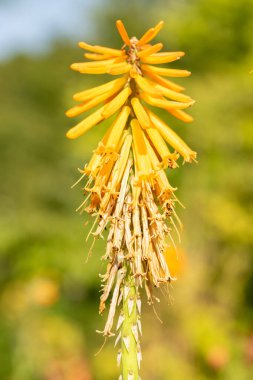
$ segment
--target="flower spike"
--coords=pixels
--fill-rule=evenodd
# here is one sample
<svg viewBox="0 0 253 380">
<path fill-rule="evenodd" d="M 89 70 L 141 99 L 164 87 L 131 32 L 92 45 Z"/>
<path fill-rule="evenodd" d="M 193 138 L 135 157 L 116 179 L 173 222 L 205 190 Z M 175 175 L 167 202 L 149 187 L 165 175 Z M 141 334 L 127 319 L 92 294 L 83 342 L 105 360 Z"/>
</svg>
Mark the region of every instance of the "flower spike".
<svg viewBox="0 0 253 380">
<path fill-rule="evenodd" d="M 187 95 L 183 94 L 184 88 L 168 78 L 186 77 L 190 75 L 189 71 L 176 68 L 163 67 L 159 65 L 179 60 L 184 55 L 183 51 L 161 52 L 163 43 L 150 44 L 163 27 L 163 20 L 147 31 L 139 40 L 135 37 L 130 38 L 122 21 L 117 19 L 116 27 L 124 43 L 122 48 L 117 49 L 80 42 L 79 46 L 86 51 L 84 55 L 87 61 L 72 64 L 70 68 L 82 74 L 105 74 L 119 77 L 98 86 L 76 93 L 73 98 L 77 103 L 65 113 L 69 118 L 84 114 L 83 119 L 67 132 L 67 138 L 74 139 L 83 135 L 91 128 L 95 128 L 106 119 L 113 118 L 110 126 L 94 151 L 90 160 L 81 171 L 82 175 L 80 181 L 86 181 L 83 187 L 84 193 L 84 200 L 78 208 L 79 213 L 85 211 L 96 217 L 88 236 L 95 238 L 103 237 L 104 231 L 108 229 L 106 251 L 102 258 L 108 264 L 105 273 L 101 275 L 102 283 L 99 312 L 102 314 L 110 297 L 108 317 L 102 334 L 107 337 L 117 334 L 116 343 L 121 339 L 121 348 L 118 355 L 118 362 L 122 368 L 122 379 L 137 379 L 141 356 L 140 346 L 141 324 L 140 320 L 141 304 L 139 289 L 145 289 L 148 303 L 152 304 L 157 298 L 153 296 L 152 287 L 161 287 L 176 279 L 170 275 L 170 263 L 164 253 L 169 245 L 175 245 L 172 233 L 173 229 L 178 236 L 182 225 L 175 210 L 176 205 L 180 203 L 175 194 L 175 190 L 168 181 L 166 169 L 170 175 L 171 170 L 178 167 L 178 158 L 181 156 L 185 162 L 196 161 L 196 153 L 155 113 L 149 109 L 148 105 L 161 109 L 180 120 L 187 123 L 193 120 L 184 110 L 193 105 L 194 101 Z M 122 309 L 117 326 L 113 326 L 117 307 L 121 304 Z"/>
</svg>

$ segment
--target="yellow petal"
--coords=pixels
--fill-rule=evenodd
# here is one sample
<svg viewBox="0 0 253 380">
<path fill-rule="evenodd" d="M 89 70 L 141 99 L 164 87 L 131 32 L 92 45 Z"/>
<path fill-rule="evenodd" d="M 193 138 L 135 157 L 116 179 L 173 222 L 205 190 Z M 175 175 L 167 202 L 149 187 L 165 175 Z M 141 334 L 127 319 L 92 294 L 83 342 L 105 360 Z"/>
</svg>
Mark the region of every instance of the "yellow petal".
<svg viewBox="0 0 253 380">
<path fill-rule="evenodd" d="M 170 53 L 161 53 L 155 54 L 148 56 L 142 57 L 141 60 L 142 62 L 150 64 L 160 64 L 172 62 L 181 58 L 185 53 L 181 52 L 172 52 Z"/>
<path fill-rule="evenodd" d="M 162 21 L 160 21 L 155 27 L 148 30 L 141 38 L 138 42 L 137 44 L 138 46 L 146 44 L 154 38 L 159 32 L 163 26 L 164 22 Z"/>
<path fill-rule="evenodd" d="M 91 60 L 98 61 L 105 60 L 113 58 L 113 56 L 108 54 L 104 54 L 90 53 L 86 53 L 85 52 L 84 57 Z"/>
<path fill-rule="evenodd" d="M 183 109 L 187 108 L 193 104 L 194 104 L 194 101 L 186 102 L 185 103 L 181 102 L 169 101 L 163 98 L 155 98 L 143 92 L 143 93 L 140 94 L 141 98 L 147 102 L 148 104 L 161 108 L 168 109 Z"/>
<path fill-rule="evenodd" d="M 121 20 L 117 20 L 116 23 L 117 28 L 120 35 L 125 44 L 129 46 L 131 45 L 131 41 L 130 40 L 127 32 L 122 21 Z"/>
<path fill-rule="evenodd" d="M 99 86 L 77 93 L 73 96 L 73 99 L 77 101 L 85 101 L 100 95 L 106 92 L 111 91 L 115 91 L 115 92 L 121 88 L 126 83 L 127 79 L 127 77 L 122 77 L 124 78 L 119 78 L 115 80 L 111 81 Z"/>
<path fill-rule="evenodd" d="M 152 46 L 149 46 L 140 51 L 137 52 L 137 56 L 141 58 L 156 53 L 162 49 L 163 48 L 163 44 L 161 43 L 159 43 Z"/>
<path fill-rule="evenodd" d="M 164 21 L 162 21 L 158 22 L 158 23 L 155 27 L 155 31 L 156 35 L 155 33 L 156 36 L 160 31 L 162 28 L 164 24 Z"/>
<path fill-rule="evenodd" d="M 108 72 L 108 67 L 112 65 L 110 64 L 103 64 L 103 66 L 93 67 L 88 66 L 83 63 L 75 63 L 70 66 L 71 68 L 72 69 L 81 73 L 90 74 L 104 74 Z"/>
<path fill-rule="evenodd" d="M 119 73 L 124 73 L 128 71 L 132 66 L 127 63 L 126 63 L 124 58 L 113 58 L 113 59 L 101 61 L 89 62 L 73 63 L 70 67 L 72 69 L 81 73 L 92 74 L 101 74 L 110 73 L 115 69 L 121 69 Z"/>
<path fill-rule="evenodd" d="M 93 177 L 96 173 L 98 167 L 100 166 L 101 162 L 101 155 L 100 155 L 95 152 L 92 156 L 88 164 L 85 166 L 84 171 L 87 175 L 92 175 Z"/>
<path fill-rule="evenodd" d="M 147 179 L 151 180 L 153 173 L 152 167 L 149 156 L 147 154 L 145 155 L 139 155 L 135 144 L 133 144 L 133 153 L 135 165 L 135 184 L 140 184 L 143 180 Z"/>
<path fill-rule="evenodd" d="M 154 96 L 160 96 L 161 94 L 161 92 L 153 87 L 145 78 L 140 75 L 137 75 L 135 79 L 135 80 L 137 84 L 140 88 L 143 91 Z"/>
<path fill-rule="evenodd" d="M 172 197 L 174 191 L 178 189 L 172 187 L 168 180 L 165 172 L 163 171 L 158 171 L 156 174 L 156 178 L 157 182 L 155 183 L 155 187 L 158 198 L 159 196 L 163 196 L 165 194 L 167 195 L 167 199 Z"/>
<path fill-rule="evenodd" d="M 126 73 L 128 73 L 132 67 L 132 65 L 125 62 L 121 63 L 116 63 L 108 67 L 107 73 L 113 75 L 120 75 Z"/>
<path fill-rule="evenodd" d="M 108 185 L 108 188 L 111 190 L 103 198 L 100 206 L 101 210 L 105 210 L 109 200 L 110 200 L 110 194 L 116 191 L 120 183 L 125 170 L 126 165 L 129 159 L 129 155 L 132 144 L 132 137 L 129 133 L 125 138 L 122 146 L 120 152 L 119 157 L 116 162 L 113 168 Z"/>
<path fill-rule="evenodd" d="M 150 160 L 147 154 L 147 149 L 143 132 L 139 123 L 137 119 L 132 119 L 131 124 L 133 138 L 134 148 L 135 159 L 137 166 L 138 171 L 137 176 L 139 180 L 141 180 L 150 176 L 152 172 L 152 169 Z"/>
<path fill-rule="evenodd" d="M 130 107 L 126 106 L 124 107 L 123 107 L 120 113 L 117 117 L 112 126 L 110 135 L 105 146 L 106 151 L 111 152 L 116 151 L 116 147 L 117 147 L 127 122 L 128 117 L 130 113 Z"/>
<path fill-rule="evenodd" d="M 112 130 L 114 126 L 114 124 L 112 124 L 108 129 L 102 139 L 99 143 L 97 148 L 95 152 L 100 155 L 104 155 L 107 149 L 106 146 L 108 141 L 112 134 Z M 126 137 L 129 133 L 127 130 L 124 130 L 120 138 L 116 147 L 115 148 L 115 152 L 117 153 L 121 148 Z M 118 157 L 116 156 L 114 155 L 114 157 Z M 111 155 L 113 156 L 112 153 Z"/>
<path fill-rule="evenodd" d="M 131 91 L 130 87 L 127 87 L 121 91 L 118 95 L 114 97 L 114 99 L 109 102 L 105 107 L 102 113 L 103 118 L 107 118 L 114 114 L 118 109 L 122 107 L 128 98 L 132 91 Z"/>
<path fill-rule="evenodd" d="M 140 125 L 137 119 L 132 119 L 131 123 L 133 138 L 134 143 L 136 147 L 138 154 L 143 155 L 147 154 L 147 151 L 143 133 Z"/>
<path fill-rule="evenodd" d="M 151 145 L 149 140 L 148 139 L 146 135 L 145 137 L 145 141 L 147 149 L 148 154 L 150 158 L 152 167 L 155 171 L 158 171 L 158 169 L 162 165 L 160 165 L 161 163 L 157 155 L 157 154 L 154 149 Z M 163 170 L 161 169 L 159 169 L 159 170 Z"/>
<path fill-rule="evenodd" d="M 98 67 L 110 65 L 116 62 L 118 58 L 113 58 L 111 59 L 104 60 L 98 61 L 93 61 L 76 63 L 72 64 L 71 67 L 73 69 L 81 72 L 87 68 L 96 68 Z"/>
<path fill-rule="evenodd" d="M 95 182 L 92 191 L 96 191 L 101 198 L 101 194 L 104 190 L 111 173 L 113 167 L 115 163 L 115 158 L 110 154 L 106 154 L 108 155 L 103 156 L 104 159 L 102 164 L 96 174 L 95 178 Z"/>
<path fill-rule="evenodd" d="M 184 94 L 180 93 L 177 92 L 162 86 L 153 82 L 150 84 L 153 84 L 155 88 L 159 90 L 162 94 L 163 95 L 171 99 L 175 100 L 179 102 L 191 102 L 192 100 L 190 97 Z"/>
<path fill-rule="evenodd" d="M 81 113 L 85 112 L 94 107 L 100 103 L 107 100 L 113 96 L 111 95 L 113 95 L 119 91 L 120 89 L 115 86 L 112 90 L 108 91 L 107 92 L 95 97 L 94 97 L 88 101 L 78 105 L 70 109 L 66 112 L 66 115 L 69 117 L 74 117 L 81 114 Z"/>
<path fill-rule="evenodd" d="M 106 47 L 100 46 L 96 46 L 90 45 L 84 42 L 80 42 L 79 45 L 79 47 L 83 48 L 83 49 L 91 51 L 96 53 L 103 54 L 108 54 L 114 56 L 120 56 L 125 54 L 125 51 L 123 50 L 114 49 Z"/>
<path fill-rule="evenodd" d="M 155 74 L 173 77 L 186 77 L 190 75 L 192 73 L 186 70 L 181 70 L 164 68 L 160 68 L 144 64 L 142 64 L 141 67 L 142 70 L 146 72 L 150 72 Z"/>
<path fill-rule="evenodd" d="M 184 122 L 188 123 L 193 121 L 193 117 L 185 112 L 186 111 L 180 110 L 175 110 L 169 109 L 171 110 L 168 110 L 171 114 L 180 120 L 184 121 Z"/>
<path fill-rule="evenodd" d="M 123 132 L 121 137 L 118 143 L 116 150 L 118 152 L 120 151 L 127 137 L 128 136 L 130 135 L 129 131 L 125 129 Z"/>
<path fill-rule="evenodd" d="M 92 174 L 94 177 L 96 173 L 96 171 L 100 165 L 101 167 L 101 160 L 103 156 L 104 151 L 104 147 L 106 144 L 110 135 L 112 129 L 112 125 L 106 132 L 102 139 L 99 143 L 97 148 L 94 152 L 91 159 L 88 164 L 85 168 L 85 173 L 88 174 Z"/>
<path fill-rule="evenodd" d="M 146 76 L 147 75 L 154 81 L 159 84 L 160 84 L 165 87 L 173 90 L 179 92 L 185 90 L 185 88 L 173 82 L 158 75 L 150 72 L 146 72 Z"/>
<path fill-rule="evenodd" d="M 153 113 L 149 110 L 147 110 L 147 111 L 154 126 L 161 134 L 166 141 L 180 154 L 181 154 L 186 162 L 191 162 L 191 161 L 196 159 L 196 152 L 192 151 L 182 139 L 167 125 L 159 118 Z"/>
<path fill-rule="evenodd" d="M 94 153 L 92 156 L 92 157 L 88 164 L 84 169 L 84 170 L 87 175 L 91 175 L 90 174 L 94 176 L 97 168 L 99 167 L 101 159 L 101 155 Z"/>
<path fill-rule="evenodd" d="M 147 148 L 148 154 L 150 158 L 152 166 L 155 172 L 154 174 L 157 181 L 159 185 L 160 191 L 157 195 L 160 196 L 162 192 L 167 192 L 171 193 L 174 189 L 170 184 L 167 177 L 163 169 L 157 170 L 158 167 L 160 167 L 160 162 L 154 150 L 151 146 L 147 138 L 145 139 Z"/>
<path fill-rule="evenodd" d="M 165 168 L 169 167 L 174 168 L 177 166 L 175 162 L 178 157 L 178 155 L 176 154 L 172 154 L 169 150 L 164 140 L 157 129 L 153 128 L 150 128 L 146 130 L 147 135 L 148 135 L 150 140 L 158 153 L 162 160 L 163 166 Z"/>
<path fill-rule="evenodd" d="M 155 28 L 152 28 L 148 29 L 138 42 L 137 44 L 138 46 L 142 45 L 147 44 L 147 42 L 151 40 L 153 35 L 155 31 Z"/>
<path fill-rule="evenodd" d="M 87 117 L 82 121 L 68 131 L 66 135 L 69 139 L 74 139 L 80 136 L 90 129 L 91 128 L 103 120 L 103 118 L 102 113 L 105 107 L 104 106 L 99 109 Z"/>
<path fill-rule="evenodd" d="M 161 136 L 157 129 L 156 130 L 153 126 L 152 128 L 149 128 L 146 132 L 149 137 L 150 140 L 158 153 L 161 157 L 165 155 L 169 155 L 171 154 L 164 140 Z"/>
<path fill-rule="evenodd" d="M 107 130 L 102 139 L 99 143 L 97 149 L 96 148 L 95 153 L 100 154 L 98 155 L 102 155 L 105 151 L 105 146 L 108 140 L 112 130 L 112 124 Z"/>
<path fill-rule="evenodd" d="M 134 112 L 142 128 L 147 129 L 145 128 L 150 128 L 152 125 L 149 117 L 143 106 L 140 101 L 137 97 L 133 97 L 135 98 L 132 98 L 131 103 L 133 107 Z"/>
</svg>

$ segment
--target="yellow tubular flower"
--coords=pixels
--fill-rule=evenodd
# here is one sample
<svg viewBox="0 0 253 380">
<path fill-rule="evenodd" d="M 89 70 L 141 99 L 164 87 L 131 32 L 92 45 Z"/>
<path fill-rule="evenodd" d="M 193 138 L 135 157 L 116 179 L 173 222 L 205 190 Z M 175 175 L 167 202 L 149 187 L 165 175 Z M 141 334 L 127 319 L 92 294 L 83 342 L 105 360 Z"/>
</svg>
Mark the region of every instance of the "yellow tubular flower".
<svg viewBox="0 0 253 380">
<path fill-rule="evenodd" d="M 137 119 L 133 119 L 131 122 L 131 126 L 133 137 L 134 151 L 134 155 L 136 162 L 136 170 L 137 168 L 136 177 L 138 183 L 140 179 L 148 178 L 152 174 L 152 169 L 150 159 L 147 153 L 147 149 L 145 140 L 143 132 L 139 123 Z"/>
<path fill-rule="evenodd" d="M 186 162 L 191 162 L 191 161 L 196 159 L 196 152 L 192 151 L 176 133 L 167 125 L 153 113 L 152 112 L 148 110 L 148 113 L 152 122 L 154 126 L 161 134 L 168 143 L 177 151 L 181 154 Z"/>
<path fill-rule="evenodd" d="M 125 103 L 132 91 L 131 91 L 130 87 L 127 87 L 121 91 L 117 96 L 107 104 L 102 112 L 102 116 L 105 118 L 107 118 L 109 117 L 122 107 Z"/>
<path fill-rule="evenodd" d="M 156 84 L 152 82 L 149 82 L 154 85 L 156 89 L 162 93 L 162 95 L 174 100 L 178 101 L 179 102 L 190 102 L 193 100 L 188 96 L 177 92 L 162 86 L 158 84 Z"/>
<path fill-rule="evenodd" d="M 124 106 L 112 126 L 111 132 L 107 141 L 105 145 L 105 149 L 108 151 L 115 151 L 115 150 L 122 135 L 127 122 L 127 120 L 131 110 L 128 106 Z"/>
<path fill-rule="evenodd" d="M 104 60 L 112 58 L 112 56 L 108 54 L 104 54 L 90 53 L 86 53 L 85 52 L 84 57 L 91 60 L 98 61 Z"/>
<path fill-rule="evenodd" d="M 157 180 L 162 191 L 165 192 L 173 193 L 173 189 L 174 190 L 170 184 L 169 183 L 168 179 L 164 170 L 158 170 L 156 169 L 160 167 L 160 163 L 158 158 L 154 150 L 147 139 L 145 139 L 148 152 L 148 154 L 150 157 L 151 162 L 154 170 L 155 170 L 155 177 Z M 156 194 L 159 196 L 160 194 L 161 193 Z"/>
<path fill-rule="evenodd" d="M 141 157 L 141 155 L 145 155 L 147 154 L 147 150 L 144 138 L 140 125 L 137 120 L 138 119 L 133 119 L 131 122 L 132 131 L 133 139 L 136 149 L 136 150 Z"/>
<path fill-rule="evenodd" d="M 182 51 L 162 52 L 163 43 L 152 43 L 163 25 L 163 20 L 147 31 L 140 39 L 129 36 L 122 21 L 117 19 L 116 26 L 123 43 L 118 49 L 80 42 L 79 46 L 85 50 L 84 56 L 87 61 L 72 64 L 70 68 L 82 74 L 102 74 L 117 76 L 95 87 L 78 92 L 72 98 L 78 102 L 65 113 L 70 118 L 84 113 L 83 119 L 67 132 L 67 138 L 74 139 L 108 119 L 110 126 L 94 151 L 90 160 L 81 172 L 86 181 L 83 186 L 85 198 L 78 210 L 87 212 L 96 216 L 88 236 L 95 238 L 103 237 L 104 230 L 108 230 L 106 249 L 103 259 L 108 261 L 106 272 L 102 277 L 102 292 L 100 306 L 100 312 L 104 311 L 106 301 L 111 298 L 107 322 L 102 333 L 106 336 L 112 336 L 113 323 L 116 307 L 124 298 L 122 292 L 128 272 L 137 290 L 142 287 L 146 290 L 148 300 L 151 304 L 155 299 L 152 294 L 152 285 L 159 287 L 173 280 L 164 253 L 168 244 L 174 244 L 172 232 L 182 225 L 175 211 L 178 200 L 174 194 L 175 190 L 169 183 L 166 172 L 178 167 L 177 160 L 180 155 L 187 162 L 196 161 L 196 154 L 164 121 L 148 108 L 149 105 L 163 109 L 185 123 L 192 121 L 192 116 L 183 111 L 192 105 L 195 101 L 183 93 L 184 88 L 166 77 L 186 77 L 190 75 L 189 71 L 159 65 L 176 61 L 185 55 Z M 133 332 L 137 343 L 139 334 L 135 324 Z"/>
<path fill-rule="evenodd" d="M 141 38 L 137 43 L 137 46 L 145 45 L 146 44 L 152 40 L 159 32 L 163 26 L 164 22 L 162 21 L 160 21 L 154 28 L 150 28 Z"/>
<path fill-rule="evenodd" d="M 115 75 L 120 75 L 129 72 L 131 69 L 131 65 L 124 62 L 122 63 L 114 64 L 110 66 L 108 66 L 108 70 L 106 71 L 108 74 Z"/>
<path fill-rule="evenodd" d="M 158 52 L 163 48 L 163 44 L 161 43 L 159 43 L 152 46 L 149 46 L 138 52 L 137 51 L 137 56 L 140 58 L 144 57 L 149 56 Z"/>
<path fill-rule="evenodd" d="M 135 114 L 142 128 L 144 128 L 144 129 L 152 127 L 151 121 L 145 109 L 138 98 L 136 97 L 135 97 L 131 99 L 131 103 Z"/>
<path fill-rule="evenodd" d="M 102 121 L 104 117 L 103 118 L 102 113 L 105 107 L 104 106 L 102 107 L 90 115 L 74 127 L 70 129 L 67 133 L 67 137 L 71 139 L 74 139 L 80 136 L 88 130 Z"/>
<path fill-rule="evenodd" d="M 95 176 L 95 171 L 98 167 L 101 160 L 101 155 L 95 152 L 92 156 L 92 157 L 88 164 L 84 169 L 84 172 L 89 175 L 89 174 L 93 174 L 91 175 Z"/>
<path fill-rule="evenodd" d="M 131 65 L 128 64 L 124 62 L 120 62 L 116 59 L 111 59 L 113 60 L 101 61 L 93 62 L 92 64 L 80 63 L 75 63 L 71 65 L 72 69 L 81 73 L 92 74 L 104 74 L 109 73 L 113 75 L 115 75 L 122 74 L 127 72 L 131 69 Z"/>
<path fill-rule="evenodd" d="M 119 60 L 118 58 L 114 58 L 112 59 L 101 60 L 99 61 L 89 62 L 75 63 L 70 66 L 73 70 L 79 71 L 85 73 L 86 68 L 98 68 L 102 66 L 111 65 L 120 61 Z"/>
<path fill-rule="evenodd" d="M 159 75 L 150 72 L 146 72 L 146 75 L 152 79 L 157 83 L 160 84 L 165 87 L 171 89 L 175 91 L 180 92 L 184 90 L 184 87 L 181 86 L 169 80 L 164 78 Z"/>
<path fill-rule="evenodd" d="M 175 162 L 176 154 L 174 157 L 169 150 L 167 145 L 157 129 L 153 128 L 149 128 L 146 132 L 153 144 L 156 150 L 161 158 L 163 165 L 164 168 L 170 167 L 174 168 L 175 166 Z"/>
<path fill-rule="evenodd" d="M 172 77 L 186 77 L 192 74 L 188 71 L 187 70 L 183 70 L 171 69 L 154 67 L 150 65 L 143 64 L 141 67 L 144 72 L 149 72 L 160 75 Z"/>
<path fill-rule="evenodd" d="M 124 140 L 122 138 L 122 147 L 119 159 L 116 163 L 113 173 L 111 181 L 112 183 L 112 192 L 115 189 L 121 180 L 122 177 L 128 160 L 129 158 L 129 153 L 131 148 L 132 140 L 132 136 L 128 134 L 127 135 Z M 116 167 L 117 163 L 119 165 Z"/>
<path fill-rule="evenodd" d="M 117 20 L 116 25 L 124 43 L 130 47 L 131 46 L 131 42 L 130 40 L 127 32 L 122 21 L 121 20 Z"/>
<path fill-rule="evenodd" d="M 125 54 L 125 51 L 123 50 L 119 50 L 105 47 L 99 46 L 93 46 L 88 44 L 84 42 L 80 42 L 79 45 L 80 48 L 97 53 L 102 54 L 108 54 L 116 57 L 121 56 Z"/>
<path fill-rule="evenodd" d="M 159 64 L 172 62 L 181 58 L 185 54 L 182 52 L 174 52 L 172 53 L 160 53 L 151 55 L 146 57 L 142 57 L 141 60 L 142 62 L 150 64 Z"/>
<path fill-rule="evenodd" d="M 135 81 L 140 89 L 141 90 L 142 90 L 144 94 L 147 93 L 154 96 L 159 96 L 162 94 L 161 91 L 160 91 L 152 86 L 148 80 L 140 75 L 137 75 L 135 79 Z"/>
<path fill-rule="evenodd" d="M 193 117 L 182 110 L 174 110 L 170 109 L 169 111 L 172 115 L 181 120 L 187 123 L 191 122 L 193 121 Z"/>
<path fill-rule="evenodd" d="M 102 102 L 108 100 L 116 91 L 117 93 L 117 89 L 113 91 L 109 91 L 94 98 L 88 101 L 73 107 L 66 112 L 66 115 L 69 117 L 74 117 L 79 115 L 89 110 L 97 105 Z"/>
<path fill-rule="evenodd" d="M 113 95 L 115 89 L 115 92 L 122 88 L 126 82 L 127 81 L 127 77 L 123 77 L 109 82 L 103 85 L 90 89 L 77 93 L 73 96 L 74 100 L 79 101 L 84 101 L 89 100 L 106 92 L 112 91 L 111 95 Z"/>
<path fill-rule="evenodd" d="M 143 93 L 139 96 L 149 104 L 160 108 L 169 109 L 183 109 L 187 108 L 193 104 L 194 104 L 194 101 L 191 101 L 186 103 L 173 101 L 169 101 L 163 98 L 154 98 L 148 94 L 147 93 Z"/>
</svg>

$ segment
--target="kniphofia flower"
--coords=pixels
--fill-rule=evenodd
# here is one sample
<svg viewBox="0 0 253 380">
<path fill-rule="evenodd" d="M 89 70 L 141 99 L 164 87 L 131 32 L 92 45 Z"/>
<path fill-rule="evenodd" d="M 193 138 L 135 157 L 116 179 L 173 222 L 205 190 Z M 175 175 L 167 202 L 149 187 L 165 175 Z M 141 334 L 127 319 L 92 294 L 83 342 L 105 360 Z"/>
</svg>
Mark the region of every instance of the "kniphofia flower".
<svg viewBox="0 0 253 380">
<path fill-rule="evenodd" d="M 134 306 L 140 314 L 140 301 L 138 289 L 142 286 L 146 292 L 149 304 L 154 302 L 153 287 L 159 287 L 173 280 L 164 252 L 169 245 L 174 243 L 171 233 L 172 229 L 180 230 L 181 224 L 175 209 L 179 202 L 175 194 L 175 190 L 169 182 L 166 173 L 178 166 L 177 161 L 180 155 L 186 163 L 196 159 L 196 153 L 175 133 L 173 129 L 154 112 L 150 110 L 149 106 L 161 108 L 177 118 L 187 123 L 192 121 L 192 117 L 184 111 L 195 102 L 183 92 L 184 88 L 167 78 L 186 77 L 190 75 L 189 71 L 159 65 L 176 61 L 184 55 L 182 51 L 170 52 L 162 52 L 163 43 L 151 43 L 163 26 L 162 21 L 147 31 L 139 40 L 135 37 L 130 38 L 122 22 L 118 20 L 116 25 L 124 45 L 119 49 L 90 45 L 84 42 L 79 43 L 80 48 L 84 49 L 86 61 L 72 64 L 71 68 L 83 74 L 107 74 L 113 76 L 111 80 L 96 87 L 79 92 L 74 95 L 74 100 L 80 103 L 67 111 L 67 116 L 72 117 L 94 110 L 67 132 L 67 138 L 74 139 L 83 135 L 92 128 L 99 128 L 99 124 L 110 118 L 111 125 L 94 151 L 90 160 L 82 170 L 82 178 L 86 177 L 84 192 L 85 198 L 79 209 L 87 211 L 96 218 L 89 233 L 94 239 L 102 237 L 108 227 L 106 250 L 102 259 L 108 262 L 106 272 L 102 276 L 102 294 L 100 298 L 100 314 L 104 311 L 106 302 L 111 294 L 111 299 L 107 321 L 103 332 L 104 336 L 114 335 L 116 329 L 123 341 L 123 348 L 129 351 L 132 339 L 139 345 L 140 324 L 139 315 L 133 323 L 131 337 L 123 336 L 124 306 L 117 327 L 113 329 L 116 306 L 127 300 L 129 316 Z M 128 279 L 136 290 L 130 297 L 126 283 Z M 140 362 L 140 350 L 137 346 L 137 361 Z M 128 375 L 130 380 L 131 372 L 128 368 Z"/>
</svg>

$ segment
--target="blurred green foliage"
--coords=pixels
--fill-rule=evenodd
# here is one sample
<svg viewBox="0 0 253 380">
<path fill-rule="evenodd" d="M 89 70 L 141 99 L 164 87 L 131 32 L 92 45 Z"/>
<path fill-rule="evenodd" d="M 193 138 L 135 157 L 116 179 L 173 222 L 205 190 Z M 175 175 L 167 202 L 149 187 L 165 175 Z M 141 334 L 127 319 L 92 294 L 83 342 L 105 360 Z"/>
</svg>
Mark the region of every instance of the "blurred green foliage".
<svg viewBox="0 0 253 380">
<path fill-rule="evenodd" d="M 186 259 L 185 271 L 170 291 L 170 297 L 158 293 L 162 302 L 155 307 L 164 323 L 160 324 L 151 308 L 144 306 L 143 317 L 143 357 L 142 378 L 155 380 L 190 379 L 249 380 L 253 374 L 253 252 L 252 216 L 253 86 L 253 76 L 248 74 L 253 65 L 253 0 L 236 0 L 152 1 L 104 1 L 94 14 L 97 32 L 93 42 L 104 42 L 116 47 L 121 44 L 113 24 L 118 17 L 123 19 L 129 31 L 139 36 L 151 25 L 163 18 L 166 23 L 160 37 L 166 48 L 186 51 L 186 57 L 174 66 L 192 70 L 193 76 L 183 81 L 188 93 L 197 101 L 192 110 L 195 120 L 192 125 L 186 125 L 164 114 L 168 121 L 199 155 L 199 164 L 186 165 L 169 174 L 171 183 L 178 188 L 178 196 L 188 208 L 178 211 L 184 224 L 183 243 L 179 250 Z M 104 81 L 101 77 L 94 79 L 69 72 L 69 64 L 82 58 L 77 48 L 62 42 L 55 45 L 50 54 L 38 57 L 19 56 L 0 65 L 1 178 L 0 307 L 1 312 L 0 331 L 0 380 L 86 380 L 115 379 L 117 375 L 113 342 L 108 342 L 99 356 L 93 356 L 104 341 L 94 330 L 101 329 L 106 319 L 98 316 L 99 284 L 98 274 L 105 269 L 100 260 L 104 247 L 103 241 L 97 243 L 89 261 L 85 264 L 90 243 L 84 242 L 89 227 L 84 226 L 87 217 L 73 213 L 82 198 L 80 188 L 70 191 L 70 186 L 79 176 L 74 170 L 85 164 L 107 126 L 95 128 L 77 141 L 67 141 L 64 134 L 72 124 L 64 115 L 64 110 L 71 106 L 71 93 Z"/>
</svg>

